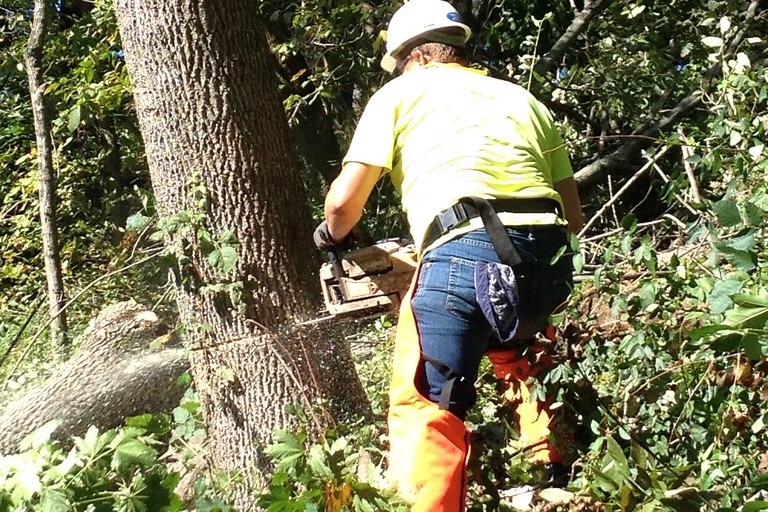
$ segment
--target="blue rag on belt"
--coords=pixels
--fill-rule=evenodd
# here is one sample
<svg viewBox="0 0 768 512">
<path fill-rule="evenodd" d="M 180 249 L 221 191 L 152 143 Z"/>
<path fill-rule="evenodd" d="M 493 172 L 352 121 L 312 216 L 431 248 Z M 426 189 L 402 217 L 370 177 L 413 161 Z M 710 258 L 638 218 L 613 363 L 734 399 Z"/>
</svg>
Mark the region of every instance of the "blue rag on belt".
<svg viewBox="0 0 768 512">
<path fill-rule="evenodd" d="M 501 342 L 507 342 L 513 339 L 519 325 L 518 316 L 518 289 L 516 279 L 512 268 L 502 263 L 479 261 L 475 263 L 474 276 L 476 296 L 479 305 L 484 315 Z"/>
</svg>

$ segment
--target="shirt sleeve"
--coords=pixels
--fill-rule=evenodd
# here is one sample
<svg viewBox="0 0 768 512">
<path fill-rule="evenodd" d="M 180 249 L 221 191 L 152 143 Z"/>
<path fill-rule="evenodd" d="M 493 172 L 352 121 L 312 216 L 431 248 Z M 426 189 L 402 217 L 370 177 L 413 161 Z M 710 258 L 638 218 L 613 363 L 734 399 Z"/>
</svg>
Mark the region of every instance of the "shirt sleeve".
<svg viewBox="0 0 768 512">
<path fill-rule="evenodd" d="M 396 134 L 396 118 L 397 112 L 396 105 L 388 94 L 386 86 L 380 90 L 369 100 L 359 121 L 347 152 L 342 163 L 355 162 L 381 167 L 388 171 L 392 169 Z"/>
<path fill-rule="evenodd" d="M 537 101 L 539 117 L 543 120 L 546 132 L 547 147 L 545 149 L 551 172 L 552 183 L 556 183 L 565 179 L 572 177 L 574 174 L 567 150 L 564 142 L 555 124 L 551 113 L 547 107 Z"/>
<path fill-rule="evenodd" d="M 550 156 L 553 184 L 566 179 L 572 177 L 574 174 L 570 160 L 563 140 L 553 123 L 551 127 L 552 133 L 551 140 L 552 140 Z"/>
</svg>

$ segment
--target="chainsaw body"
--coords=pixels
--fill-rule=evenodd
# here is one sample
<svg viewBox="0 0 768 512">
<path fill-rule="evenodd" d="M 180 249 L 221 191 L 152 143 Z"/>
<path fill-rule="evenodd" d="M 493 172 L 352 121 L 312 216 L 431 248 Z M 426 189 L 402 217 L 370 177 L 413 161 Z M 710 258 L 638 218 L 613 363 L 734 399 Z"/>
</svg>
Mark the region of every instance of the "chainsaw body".
<svg viewBox="0 0 768 512">
<path fill-rule="evenodd" d="M 389 311 L 397 311 L 401 301 L 408 288 L 417 264 L 415 247 L 411 244 L 403 245 L 397 241 L 388 240 L 360 249 L 348 252 L 341 258 L 331 255 L 331 261 L 322 265 L 320 272 L 321 286 L 327 311 L 332 316 L 360 316 Z"/>
</svg>

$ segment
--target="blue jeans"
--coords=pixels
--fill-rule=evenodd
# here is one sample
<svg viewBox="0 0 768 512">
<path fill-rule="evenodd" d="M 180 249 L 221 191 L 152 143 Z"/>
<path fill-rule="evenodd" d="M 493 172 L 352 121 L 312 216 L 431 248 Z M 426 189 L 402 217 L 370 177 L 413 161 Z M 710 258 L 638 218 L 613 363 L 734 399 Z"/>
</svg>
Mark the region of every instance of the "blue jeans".
<svg viewBox="0 0 768 512">
<path fill-rule="evenodd" d="M 487 349 L 516 348 L 532 339 L 535 333 L 546 327 L 548 316 L 569 297 L 572 286 L 572 264 L 570 255 L 566 253 L 553 264 L 552 260 L 568 242 L 565 229 L 553 226 L 506 229 L 521 257 L 523 262 L 513 269 L 518 285 L 518 311 L 520 323 L 515 340 L 502 344 L 495 334 L 479 306 L 475 289 L 475 262 L 499 262 L 498 257 L 484 229 L 475 230 L 428 251 L 422 258 L 416 289 L 411 301 L 424 359 L 417 374 L 415 383 L 419 393 L 438 404 L 447 381 L 453 380 L 448 410 L 461 419 L 474 403 L 474 387 L 480 362 Z"/>
</svg>

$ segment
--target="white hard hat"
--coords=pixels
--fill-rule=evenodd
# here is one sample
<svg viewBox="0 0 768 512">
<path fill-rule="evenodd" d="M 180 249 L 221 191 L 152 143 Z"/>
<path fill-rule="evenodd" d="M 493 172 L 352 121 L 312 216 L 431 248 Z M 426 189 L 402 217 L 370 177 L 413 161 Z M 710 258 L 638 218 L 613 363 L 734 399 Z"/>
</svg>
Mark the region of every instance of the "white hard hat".
<svg viewBox="0 0 768 512">
<path fill-rule="evenodd" d="M 390 72 L 394 70 L 398 56 L 409 44 L 422 37 L 428 41 L 438 42 L 458 46 L 464 46 L 471 35 L 471 31 L 468 26 L 460 22 L 460 15 L 452 5 L 446 1 L 440 0 L 410 0 L 397 10 L 393 16 L 388 26 L 387 35 L 386 52 L 381 61 L 381 66 L 385 71 Z M 459 31 L 445 30 L 458 27 Z"/>
</svg>

